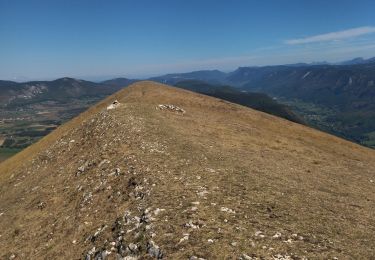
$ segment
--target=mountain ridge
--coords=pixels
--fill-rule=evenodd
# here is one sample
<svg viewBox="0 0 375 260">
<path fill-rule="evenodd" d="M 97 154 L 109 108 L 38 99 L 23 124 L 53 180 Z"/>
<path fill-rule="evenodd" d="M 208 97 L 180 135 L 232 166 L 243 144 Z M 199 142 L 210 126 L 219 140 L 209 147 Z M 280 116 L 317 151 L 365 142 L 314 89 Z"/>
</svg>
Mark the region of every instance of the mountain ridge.
<svg viewBox="0 0 375 260">
<path fill-rule="evenodd" d="M 247 259 L 251 257 L 278 258 L 367 258 L 374 254 L 372 236 L 375 230 L 372 204 L 375 199 L 373 191 L 375 151 L 310 128 L 257 111 L 214 98 L 152 82 L 139 82 L 112 95 L 54 131 L 38 142 L 0 165 L 0 190 L 3 195 L 0 203 L 1 257 L 85 259 L 127 257 L 153 259 L 186 259 L 228 257 Z"/>
<path fill-rule="evenodd" d="M 248 92 L 259 92 L 270 96 L 274 101 L 291 108 L 292 112 L 311 126 L 347 139 L 371 147 L 375 147 L 375 116 L 374 112 L 375 104 L 375 78 L 373 77 L 375 69 L 375 63 L 370 63 L 374 58 L 366 59 L 361 58 L 356 60 L 366 64 L 345 65 L 323 64 L 296 64 L 275 66 L 253 67 L 240 67 L 236 70 L 228 73 L 215 70 L 206 70 L 172 74 L 151 78 L 155 81 L 175 85 L 179 82 L 197 80 L 213 85 L 229 85 Z M 24 134 L 40 135 L 55 125 L 65 121 L 95 102 L 136 81 L 131 79 L 119 78 L 99 83 L 63 78 L 49 82 L 43 81 L 39 82 L 17 83 L 4 81 L 0 82 L 0 106 L 5 106 L 6 111 L 2 111 L 5 120 L 26 117 L 36 118 L 37 122 L 42 121 L 45 129 L 32 129 L 25 131 L 17 126 L 13 129 L 13 124 L 5 130 L 1 129 L 6 138 L 6 143 L 18 148 L 24 147 L 35 139 L 33 135 L 25 141 Z M 38 114 L 54 110 L 55 116 L 43 116 L 32 112 L 34 109 Z M 66 112 L 63 107 L 73 107 Z M 285 117 L 289 117 L 289 113 L 281 113 Z M 10 140 L 8 136 L 17 136 Z M 5 138 L 0 136 L 0 142 Z M 238 96 L 231 100 L 238 100 Z M 258 109 L 265 111 L 263 107 Z"/>
</svg>

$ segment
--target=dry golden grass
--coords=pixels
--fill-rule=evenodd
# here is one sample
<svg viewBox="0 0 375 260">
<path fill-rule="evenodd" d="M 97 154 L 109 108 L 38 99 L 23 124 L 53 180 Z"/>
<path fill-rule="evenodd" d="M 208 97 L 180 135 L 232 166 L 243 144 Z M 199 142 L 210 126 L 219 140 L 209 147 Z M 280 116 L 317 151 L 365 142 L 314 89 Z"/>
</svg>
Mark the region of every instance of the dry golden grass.
<svg viewBox="0 0 375 260">
<path fill-rule="evenodd" d="M 263 113 L 213 98 L 151 82 L 139 82 L 113 95 L 56 130 L 35 144 L 0 165 L 0 236 L 0 256 L 6 259 L 13 254 L 20 259 L 82 259 L 91 248 L 110 250 L 112 241 L 124 230 L 125 246 L 133 243 L 139 246 L 135 256 L 145 259 L 150 258 L 147 246 L 152 239 L 160 247 L 166 259 L 187 259 L 192 256 L 208 259 L 236 259 L 247 256 L 261 258 L 337 258 L 371 259 L 375 254 L 375 209 L 375 151 L 318 131 Z M 146 212 L 155 212 L 156 208 L 163 209 L 159 214 L 151 213 L 152 220 L 144 222 L 134 231 L 127 232 L 133 224 L 124 224 L 124 213 L 129 210 L 132 215 L 141 216 Z M 172 104 L 185 109 L 185 114 L 155 108 L 160 104 Z M 94 242 L 86 239 L 103 225 L 108 226 Z M 121 103 L 117 109 L 106 111 L 106 106 L 116 99 Z M 86 163 L 86 170 L 77 175 L 77 169 Z M 108 257 L 115 260 L 117 248 Z M 111 174 L 120 168 L 119 176 Z"/>
</svg>

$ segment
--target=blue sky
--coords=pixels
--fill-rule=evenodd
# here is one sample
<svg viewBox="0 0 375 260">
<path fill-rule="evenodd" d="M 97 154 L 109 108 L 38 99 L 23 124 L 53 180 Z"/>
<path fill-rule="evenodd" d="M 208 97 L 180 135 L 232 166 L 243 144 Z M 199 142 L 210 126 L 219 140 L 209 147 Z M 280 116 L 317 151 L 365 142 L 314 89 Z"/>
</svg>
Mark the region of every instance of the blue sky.
<svg viewBox="0 0 375 260">
<path fill-rule="evenodd" d="M 267 65 L 317 61 L 337 61 L 353 58 L 358 56 L 369 57 L 375 56 L 375 1 L 316 0 L 304 1 L 300 0 L 270 1 L 233 0 L 229 1 L 191 0 L 187 1 L 179 0 L 98 1 L 94 0 L 0 0 L 0 79 L 26 80 L 33 79 L 49 79 L 67 76 L 91 79 L 122 76 L 131 77 L 144 77 L 165 73 L 209 69 L 232 70 L 239 66 Z"/>
</svg>

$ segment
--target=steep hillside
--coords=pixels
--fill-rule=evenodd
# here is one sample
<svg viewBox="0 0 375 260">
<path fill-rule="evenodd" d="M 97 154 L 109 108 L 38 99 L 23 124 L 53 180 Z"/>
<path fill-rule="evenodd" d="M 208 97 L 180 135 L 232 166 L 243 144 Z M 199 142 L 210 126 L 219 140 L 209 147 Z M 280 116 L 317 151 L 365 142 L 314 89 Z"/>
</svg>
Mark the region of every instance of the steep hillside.
<svg viewBox="0 0 375 260">
<path fill-rule="evenodd" d="M 277 66 L 254 68 L 240 68 L 229 76 L 227 80 L 238 86 L 249 91 L 257 91 L 268 94 L 275 97 L 281 97 L 287 100 L 287 104 L 296 107 L 295 112 L 304 112 L 307 122 L 324 130 L 349 139 L 375 148 L 375 140 L 374 136 L 375 130 L 375 63 L 369 63 L 369 64 L 341 66 L 305 66 L 299 67 L 281 66 Z M 319 107 L 318 112 L 313 106 Z M 330 113 L 326 113 L 327 109 Z"/>
<path fill-rule="evenodd" d="M 164 75 L 156 77 L 150 78 L 150 80 L 166 84 L 173 85 L 180 81 L 189 80 L 198 80 L 203 81 L 214 84 L 223 82 L 227 76 L 227 73 L 217 70 L 202 70 L 200 71 L 196 71 L 185 73 L 176 73 Z"/>
<path fill-rule="evenodd" d="M 180 81 L 175 84 L 175 86 L 199 93 L 211 96 L 222 99 L 227 101 L 245 106 L 280 117 L 295 122 L 304 124 L 304 120 L 291 111 L 291 109 L 287 106 L 279 103 L 270 97 L 265 94 L 261 93 L 256 93 L 245 91 L 241 91 L 236 88 L 228 86 L 222 85 L 216 85 L 207 83 L 202 81 L 194 80 L 187 80 L 183 81 Z"/>
<path fill-rule="evenodd" d="M 375 151 L 280 118 L 214 98 L 150 82 L 139 82 L 111 96 L 57 129 L 41 140 L 0 165 L 0 258 L 5 259 L 260 259 L 301 259 L 305 258 L 348 259 L 369 259 L 375 255 L 373 235 L 375 231 L 374 201 Z"/>
<path fill-rule="evenodd" d="M 279 66 L 255 68 L 241 68 L 231 74 L 228 80 L 248 90 L 255 90 L 279 96 L 294 98 L 338 108 L 343 110 L 350 109 L 369 109 L 375 107 L 375 64 L 370 65 L 334 66 L 311 66 L 299 67 Z"/>
</svg>

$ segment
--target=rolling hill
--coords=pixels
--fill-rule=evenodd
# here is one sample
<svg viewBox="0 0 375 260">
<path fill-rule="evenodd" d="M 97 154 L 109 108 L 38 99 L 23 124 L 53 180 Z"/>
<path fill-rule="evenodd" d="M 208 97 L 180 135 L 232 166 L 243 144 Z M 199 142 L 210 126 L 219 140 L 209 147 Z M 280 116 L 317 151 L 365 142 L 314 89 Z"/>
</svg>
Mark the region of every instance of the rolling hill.
<svg viewBox="0 0 375 260">
<path fill-rule="evenodd" d="M 248 108 L 204 95 L 151 82 L 138 82 L 105 99 L 0 165 L 0 249 L 0 258 L 7 259 L 229 259 L 370 259 L 375 255 L 373 235 L 375 231 L 374 201 L 375 151 L 313 129 Z"/>
</svg>

